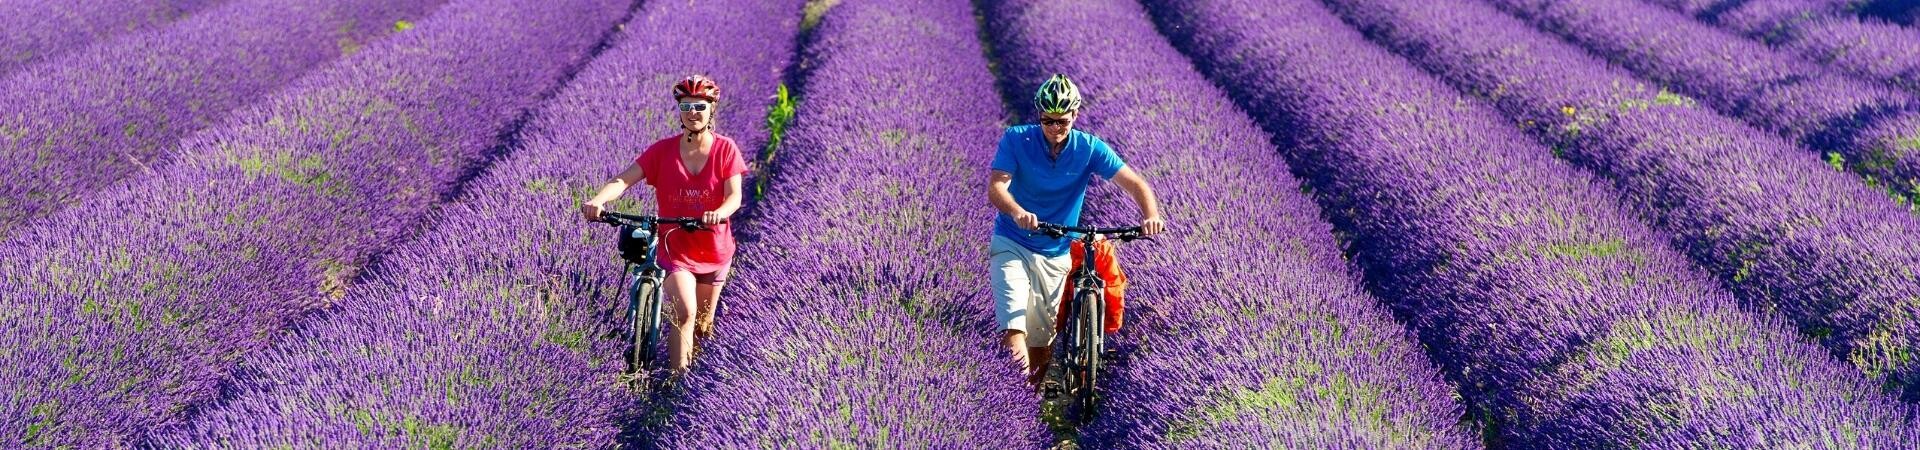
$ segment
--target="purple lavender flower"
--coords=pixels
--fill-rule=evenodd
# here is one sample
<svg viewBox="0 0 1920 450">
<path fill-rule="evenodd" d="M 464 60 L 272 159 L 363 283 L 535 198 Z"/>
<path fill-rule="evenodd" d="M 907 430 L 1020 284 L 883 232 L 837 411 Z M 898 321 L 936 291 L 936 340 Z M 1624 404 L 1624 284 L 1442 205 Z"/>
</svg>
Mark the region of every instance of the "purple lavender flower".
<svg viewBox="0 0 1920 450">
<path fill-rule="evenodd" d="M 1776 446 L 1900 447 L 1908 426 L 1902 409 L 1860 374 L 1800 339 L 1785 323 L 1741 311 L 1733 298 L 1665 245 L 1667 238 L 1639 224 L 1616 204 L 1619 194 L 1555 158 L 1495 113 L 1371 44 L 1320 5 L 1310 1 L 1193 0 L 1152 2 L 1168 12 L 1160 27 L 1242 106 L 1279 138 L 1296 174 L 1307 180 L 1338 230 L 1351 237 L 1353 251 L 1373 290 L 1413 327 L 1484 427 L 1493 446 L 1529 448 L 1603 448 L 1653 445 L 1692 447 L 1742 446 L 1757 439 Z"/>
<path fill-rule="evenodd" d="M 374 1 L 293 1 L 247 0 L 204 11 L 165 29 L 127 36 L 60 57 L 0 81 L 0 161 L 0 237 L 19 224 L 76 203 L 114 183 L 155 173 L 170 161 L 175 144 L 184 135 L 219 123 L 228 111 L 265 95 L 315 66 L 354 51 L 440 5 L 442 0 Z"/>
<path fill-rule="evenodd" d="M 412 30 L 377 43 L 314 74 L 266 102 L 238 113 L 227 125 L 188 137 L 178 160 L 158 174 L 93 197 L 84 208 L 72 208 L 20 229 L 0 249 L 0 318 L 11 347 L 0 353 L 0 367 L 53 364 L 54 370 L 0 372 L 0 384 L 17 388 L 0 407 L 0 429 L 34 431 L 3 436 L 14 445 L 129 446 L 150 430 L 182 421 L 183 412 L 214 399 L 241 359 L 267 346 L 276 334 L 301 315 L 336 300 L 361 266 L 421 221 L 429 206 L 449 193 L 502 142 L 500 136 L 590 52 L 631 4 L 623 1 L 560 1 L 465 0 L 441 9 Z"/>
<path fill-rule="evenodd" d="M 1316 206 L 1305 196 L 1267 135 L 1163 38 L 1140 5 L 1102 1 L 1004 1 L 984 11 L 1010 99 L 1026 100 L 1039 81 L 1056 72 L 1068 74 L 1090 98 L 1077 123 L 1118 148 L 1134 171 L 1149 175 L 1176 229 L 1154 241 L 1124 246 L 1121 257 L 1130 279 L 1128 328 L 1114 344 L 1125 363 L 1111 365 L 1101 392 L 1109 399 L 1083 435 L 1086 447 L 1237 448 L 1475 448 L 1480 444 L 1458 425 L 1464 411 L 1408 332 L 1356 284 Z M 1139 220 L 1126 196 L 1111 188 L 1095 190 L 1084 224 L 1127 224 Z M 1027 119 L 1035 118 L 1029 102 L 1021 101 Z"/>
</svg>

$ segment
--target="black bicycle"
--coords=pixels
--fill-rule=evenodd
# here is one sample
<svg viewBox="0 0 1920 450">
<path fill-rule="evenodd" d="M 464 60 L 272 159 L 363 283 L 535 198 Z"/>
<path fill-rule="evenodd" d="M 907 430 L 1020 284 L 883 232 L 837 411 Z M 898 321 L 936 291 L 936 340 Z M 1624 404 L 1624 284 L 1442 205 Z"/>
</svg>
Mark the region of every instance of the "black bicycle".
<svg viewBox="0 0 1920 450">
<path fill-rule="evenodd" d="M 662 218 L 653 216 L 603 212 L 601 221 L 619 227 L 618 247 L 626 264 L 623 271 L 631 280 L 628 290 L 628 309 L 625 317 L 628 326 L 630 347 L 626 356 L 629 364 L 628 373 L 637 375 L 656 368 L 660 353 L 662 330 L 663 293 L 661 288 L 666 274 L 657 261 L 662 225 L 675 225 L 688 232 L 706 230 L 699 218 Z"/>
<path fill-rule="evenodd" d="M 1053 352 L 1062 368 L 1064 391 L 1073 397 L 1068 410 L 1075 411 L 1079 423 L 1084 424 L 1091 421 L 1098 397 L 1096 382 L 1104 350 L 1105 326 L 1105 282 L 1096 272 L 1094 245 L 1099 235 L 1125 242 L 1146 238 L 1140 227 L 1116 228 L 1093 228 L 1071 227 L 1042 223 L 1037 227 L 1040 232 L 1057 239 L 1072 233 L 1082 233 L 1075 239 L 1082 242 L 1082 264 L 1075 271 L 1075 285 L 1067 316 L 1057 319 L 1063 321 L 1064 331 L 1055 339 Z"/>
</svg>

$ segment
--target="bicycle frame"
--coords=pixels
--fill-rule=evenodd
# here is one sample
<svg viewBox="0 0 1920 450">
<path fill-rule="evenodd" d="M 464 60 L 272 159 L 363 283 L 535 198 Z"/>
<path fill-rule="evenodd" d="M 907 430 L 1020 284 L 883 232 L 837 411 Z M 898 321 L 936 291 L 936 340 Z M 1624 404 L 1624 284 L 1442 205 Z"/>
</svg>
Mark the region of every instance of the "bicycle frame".
<svg viewBox="0 0 1920 450">
<path fill-rule="evenodd" d="M 665 300 L 663 285 L 666 273 L 658 263 L 659 250 L 664 247 L 661 238 L 664 234 L 661 224 L 678 224 L 684 230 L 701 230 L 698 219 L 682 218 L 662 218 L 605 212 L 602 221 L 620 227 L 623 239 L 637 239 L 641 244 L 638 252 L 628 252 L 623 247 L 623 257 L 628 260 L 622 272 L 631 279 L 628 289 L 628 305 L 625 317 L 630 334 L 628 355 L 630 373 L 639 373 L 653 368 L 658 359 L 663 330 L 661 325 Z M 632 253 L 640 254 L 639 261 L 634 261 Z"/>
<path fill-rule="evenodd" d="M 1082 243 L 1081 266 L 1073 271 L 1076 277 L 1072 300 L 1064 328 L 1064 335 L 1055 341 L 1055 352 L 1065 372 L 1066 383 L 1074 398 L 1073 406 L 1081 423 L 1089 422 L 1098 396 L 1095 389 L 1104 349 L 1105 325 L 1105 282 L 1096 272 L 1098 252 L 1093 247 L 1099 236 L 1106 234 L 1125 241 L 1141 238 L 1139 227 L 1110 229 L 1067 227 L 1042 223 L 1041 231 L 1058 239 L 1071 231 L 1084 234 L 1074 239 Z"/>
</svg>

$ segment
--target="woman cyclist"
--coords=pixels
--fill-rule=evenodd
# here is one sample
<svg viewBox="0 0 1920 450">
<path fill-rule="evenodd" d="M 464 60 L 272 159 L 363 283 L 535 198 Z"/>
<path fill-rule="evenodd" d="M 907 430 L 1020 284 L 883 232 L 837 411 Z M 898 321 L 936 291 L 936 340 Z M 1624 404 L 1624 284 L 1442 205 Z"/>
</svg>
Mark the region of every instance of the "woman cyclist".
<svg viewBox="0 0 1920 450">
<path fill-rule="evenodd" d="M 664 287 L 674 306 L 669 337 L 669 367 L 676 373 L 684 372 L 691 361 L 690 351 L 697 333 L 702 340 L 713 334 L 713 314 L 729 271 L 736 244 L 726 219 L 740 208 L 742 200 L 742 176 L 747 170 L 741 151 L 733 140 L 714 131 L 719 89 L 714 81 L 700 75 L 691 75 L 672 86 L 682 133 L 661 139 L 647 147 L 634 161 L 580 208 L 588 221 L 598 221 L 605 205 L 642 180 L 654 188 L 659 217 L 699 217 L 709 231 L 689 232 L 672 227 L 663 230 L 659 262 L 668 274 Z M 698 322 L 689 312 L 698 310 Z"/>
</svg>

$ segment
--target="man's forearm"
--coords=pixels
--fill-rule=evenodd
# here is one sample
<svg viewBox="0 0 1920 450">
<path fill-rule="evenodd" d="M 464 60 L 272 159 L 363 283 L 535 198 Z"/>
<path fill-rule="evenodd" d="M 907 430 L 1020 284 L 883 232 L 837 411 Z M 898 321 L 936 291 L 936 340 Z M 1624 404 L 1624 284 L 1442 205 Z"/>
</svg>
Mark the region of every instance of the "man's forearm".
<svg viewBox="0 0 1920 450">
<path fill-rule="evenodd" d="M 1002 213 L 1009 216 L 1015 216 L 1024 211 L 1017 203 L 1008 191 L 1005 186 L 995 185 L 990 187 L 990 202 Z"/>
<path fill-rule="evenodd" d="M 1142 218 L 1153 218 L 1160 217 L 1157 200 L 1150 186 L 1143 181 L 1139 182 L 1129 183 L 1122 186 L 1123 188 L 1135 202 L 1142 214 Z"/>
</svg>

